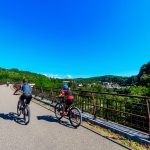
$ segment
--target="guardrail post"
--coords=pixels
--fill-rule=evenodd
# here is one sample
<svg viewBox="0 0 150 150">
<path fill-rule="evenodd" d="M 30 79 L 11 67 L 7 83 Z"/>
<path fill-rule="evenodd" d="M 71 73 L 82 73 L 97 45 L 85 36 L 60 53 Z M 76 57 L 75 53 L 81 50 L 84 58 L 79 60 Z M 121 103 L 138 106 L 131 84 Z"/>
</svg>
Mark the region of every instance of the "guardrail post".
<svg viewBox="0 0 150 150">
<path fill-rule="evenodd" d="M 53 88 L 50 88 L 50 92 L 51 96 L 52 100 L 51 98 L 52 104 L 54 101 L 53 97 L 54 98 Z"/>
<path fill-rule="evenodd" d="M 96 117 L 96 100 L 93 93 L 92 94 L 93 106 L 93 118 L 95 121 Z"/>
<path fill-rule="evenodd" d="M 43 88 L 41 86 L 41 94 L 42 92 L 41 101 L 44 97 L 43 92 Z"/>
<path fill-rule="evenodd" d="M 149 103 L 149 99 L 146 100 L 147 104 L 148 115 L 149 127 L 149 138 L 150 136 L 150 108 Z"/>
<path fill-rule="evenodd" d="M 108 99 L 106 99 L 106 112 L 105 116 L 107 121 L 108 121 Z"/>
<path fill-rule="evenodd" d="M 81 109 L 83 114 L 84 110 L 83 108 L 84 106 L 84 100 L 82 98 L 82 108 Z"/>
<path fill-rule="evenodd" d="M 35 90 L 33 86 L 31 89 L 32 96 L 33 95 L 35 95 Z"/>
</svg>

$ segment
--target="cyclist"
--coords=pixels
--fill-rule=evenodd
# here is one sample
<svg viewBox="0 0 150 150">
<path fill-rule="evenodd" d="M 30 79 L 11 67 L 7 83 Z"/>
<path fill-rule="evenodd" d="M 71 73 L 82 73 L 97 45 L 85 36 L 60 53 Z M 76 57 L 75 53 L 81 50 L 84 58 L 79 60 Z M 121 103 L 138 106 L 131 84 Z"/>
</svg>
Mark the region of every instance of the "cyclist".
<svg viewBox="0 0 150 150">
<path fill-rule="evenodd" d="M 66 114 L 68 107 L 69 109 L 74 102 L 75 102 L 74 97 L 72 94 L 72 93 L 69 87 L 65 85 L 64 87 L 63 85 L 63 90 L 62 88 L 60 95 L 58 96 L 64 98 L 62 99 L 64 104 L 63 108 L 63 112 L 60 112 L 65 115 L 67 114 L 67 112 Z"/>
<path fill-rule="evenodd" d="M 9 85 L 9 82 L 7 80 L 6 84 L 8 88 Z"/>
<path fill-rule="evenodd" d="M 29 84 L 27 79 L 25 79 L 24 78 L 23 83 L 21 86 L 21 90 L 23 93 L 20 98 L 22 104 L 23 102 L 24 104 L 24 99 L 26 99 L 26 103 L 29 104 L 30 104 L 31 98 L 32 100 L 31 90 L 31 86 Z"/>
<path fill-rule="evenodd" d="M 20 89 L 21 91 L 21 85 L 17 85 L 15 92 L 14 91 L 13 95 L 17 95 L 16 94 Z"/>
</svg>

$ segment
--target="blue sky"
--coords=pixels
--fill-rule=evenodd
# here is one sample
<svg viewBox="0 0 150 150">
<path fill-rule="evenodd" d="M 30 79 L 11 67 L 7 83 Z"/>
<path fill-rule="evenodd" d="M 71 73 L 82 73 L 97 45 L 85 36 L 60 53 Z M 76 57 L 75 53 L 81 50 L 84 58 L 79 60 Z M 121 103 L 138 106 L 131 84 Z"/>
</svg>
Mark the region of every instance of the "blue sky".
<svg viewBox="0 0 150 150">
<path fill-rule="evenodd" d="M 117 75 L 128 76 L 137 74 L 141 66 L 142 65 L 150 60 L 150 0 L 144 0 L 84 0 L 28 0 L 24 1 L 16 0 L 6 0 L 0 3 L 0 53 L 1 51 L 0 67 L 9 68 L 16 68 L 49 75 L 52 76 L 65 77 L 69 75 L 68 77 L 87 77 L 105 75 Z"/>
</svg>

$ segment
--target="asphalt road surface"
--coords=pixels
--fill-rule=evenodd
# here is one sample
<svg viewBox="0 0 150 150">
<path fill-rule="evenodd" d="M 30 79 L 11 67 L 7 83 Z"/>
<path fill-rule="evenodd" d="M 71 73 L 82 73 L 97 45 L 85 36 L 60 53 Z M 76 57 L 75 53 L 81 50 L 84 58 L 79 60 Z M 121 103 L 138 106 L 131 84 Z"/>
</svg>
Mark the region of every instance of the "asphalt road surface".
<svg viewBox="0 0 150 150">
<path fill-rule="evenodd" d="M 64 122 L 60 124 L 55 117 L 54 113 L 36 104 L 31 102 L 30 106 L 31 112 L 31 120 L 29 125 L 23 125 L 20 121 L 20 119 L 17 119 L 16 112 L 16 108 L 19 97 L 19 95 L 13 95 L 13 92 L 10 87 L 0 86 L 0 150 L 124 150 L 125 148 L 113 142 L 82 127 L 80 127 L 77 129 L 72 128 L 67 120 L 63 120 Z"/>
</svg>

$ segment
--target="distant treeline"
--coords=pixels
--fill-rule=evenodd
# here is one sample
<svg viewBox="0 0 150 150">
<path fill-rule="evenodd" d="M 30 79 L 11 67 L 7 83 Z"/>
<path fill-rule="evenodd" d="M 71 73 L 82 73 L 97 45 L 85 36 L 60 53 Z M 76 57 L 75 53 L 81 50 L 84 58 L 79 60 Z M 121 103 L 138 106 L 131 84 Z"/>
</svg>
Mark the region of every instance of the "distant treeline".
<svg viewBox="0 0 150 150">
<path fill-rule="evenodd" d="M 86 79 L 82 78 L 79 78 L 75 80 L 77 83 L 88 84 L 97 83 L 100 82 L 98 83 L 103 82 L 107 82 L 118 83 L 120 85 L 126 85 L 129 79 L 128 77 L 124 77 L 118 76 L 107 75 L 107 76 L 94 77 L 90 78 L 84 78 Z"/>
<path fill-rule="evenodd" d="M 95 83 L 108 82 L 112 83 L 116 83 L 122 86 L 135 86 L 133 85 L 139 86 L 143 86 L 150 87 L 150 62 L 147 62 L 149 63 L 143 65 L 140 69 L 139 74 L 135 76 L 127 77 L 117 76 L 109 75 L 97 77 L 85 78 L 80 78 L 69 80 L 70 81 L 70 86 L 76 88 L 78 84 L 82 84 L 81 83 L 85 85 Z M 28 79 L 30 83 L 34 83 L 39 87 L 51 87 L 55 86 L 56 87 L 60 87 L 62 84 L 63 79 L 59 79 L 49 78 L 43 75 L 26 71 L 21 71 L 17 69 L 8 69 L 0 68 L 0 82 L 22 82 L 23 79 L 26 78 Z"/>
<path fill-rule="evenodd" d="M 147 62 L 149 63 L 143 65 L 140 69 L 139 74 L 134 76 L 128 77 L 117 76 L 109 75 L 96 77 L 88 78 L 79 78 L 74 80 L 76 83 L 89 84 L 100 82 L 105 82 L 116 83 L 122 86 L 138 85 L 139 87 L 139 85 L 146 86 L 150 86 L 150 62 Z"/>
<path fill-rule="evenodd" d="M 30 83 L 34 83 L 37 85 L 35 86 L 46 87 L 50 87 L 57 86 L 61 84 L 62 84 L 62 80 L 60 79 L 49 78 L 43 75 L 35 73 L 27 72 L 29 71 L 21 71 L 17 69 L 8 69 L 0 68 L 0 82 L 22 82 L 23 79 L 28 79 Z"/>
</svg>

